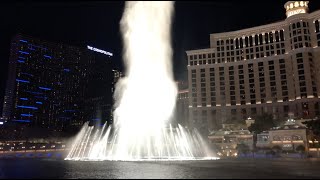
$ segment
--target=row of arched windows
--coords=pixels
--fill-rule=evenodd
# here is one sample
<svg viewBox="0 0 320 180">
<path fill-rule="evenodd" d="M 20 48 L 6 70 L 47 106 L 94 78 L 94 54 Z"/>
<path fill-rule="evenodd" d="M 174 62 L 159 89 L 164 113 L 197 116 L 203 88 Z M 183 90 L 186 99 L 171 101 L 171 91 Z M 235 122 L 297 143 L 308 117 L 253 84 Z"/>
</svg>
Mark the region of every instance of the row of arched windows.
<svg viewBox="0 0 320 180">
<path fill-rule="evenodd" d="M 316 32 L 317 34 L 320 30 L 319 25 L 319 20 L 317 20 L 315 22 L 315 26 Z"/>
<path fill-rule="evenodd" d="M 297 23 L 292 23 L 289 27 L 290 32 L 292 28 L 292 30 L 293 30 L 303 27 L 309 27 L 309 26 L 308 22 L 295 22 Z"/>
<path fill-rule="evenodd" d="M 262 33 L 258 35 L 251 36 L 247 36 L 244 38 L 236 38 L 235 40 L 231 39 L 232 40 L 226 40 L 226 45 L 235 45 L 235 49 L 238 49 L 246 47 L 252 47 L 258 45 L 267 44 L 271 43 L 284 41 L 284 30 L 279 30 L 281 31 L 275 31 L 275 33 L 272 32 L 266 33 L 263 35 Z M 217 47 L 224 46 L 225 42 L 224 40 L 221 40 L 217 41 Z M 236 42 L 235 43 L 235 44 L 232 43 Z"/>
</svg>

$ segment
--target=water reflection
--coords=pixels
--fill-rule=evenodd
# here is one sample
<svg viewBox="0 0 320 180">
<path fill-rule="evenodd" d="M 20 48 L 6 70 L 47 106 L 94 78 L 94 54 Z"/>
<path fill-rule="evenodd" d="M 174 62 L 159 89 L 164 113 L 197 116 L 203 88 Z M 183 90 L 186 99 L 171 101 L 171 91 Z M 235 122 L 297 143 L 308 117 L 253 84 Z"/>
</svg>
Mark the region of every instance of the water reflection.
<svg viewBox="0 0 320 180">
<path fill-rule="evenodd" d="M 0 160 L 0 178 L 80 178 L 82 179 L 87 178 L 91 179 L 104 178 L 116 179 L 120 178 L 139 179 L 157 178 L 166 179 L 182 179 L 189 178 L 193 179 L 208 178 L 320 178 L 320 173 L 317 168 L 320 167 L 320 160 L 304 159 L 237 159 L 224 159 L 212 161 L 189 161 L 135 162 L 107 161 L 93 162 L 50 160 L 25 159 L 23 160 Z"/>
</svg>

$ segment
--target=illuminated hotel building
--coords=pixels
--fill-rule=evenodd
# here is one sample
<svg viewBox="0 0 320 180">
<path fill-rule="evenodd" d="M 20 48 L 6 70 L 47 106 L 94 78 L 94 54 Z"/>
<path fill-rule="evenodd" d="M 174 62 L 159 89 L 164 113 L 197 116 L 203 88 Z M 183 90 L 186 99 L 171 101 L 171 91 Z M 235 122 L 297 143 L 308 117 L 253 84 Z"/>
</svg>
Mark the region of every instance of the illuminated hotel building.
<svg viewBox="0 0 320 180">
<path fill-rule="evenodd" d="M 241 121 L 249 117 L 253 117 L 264 112 L 271 113 L 278 119 L 284 119 L 291 113 L 297 118 L 312 118 L 319 115 L 320 111 L 320 47 L 320 29 L 319 25 L 320 17 L 320 10 L 308 14 L 308 1 L 288 1 L 285 6 L 287 18 L 283 21 L 261 26 L 229 32 L 210 34 L 210 48 L 187 51 L 188 62 L 189 100 L 190 117 L 191 123 L 205 131 L 219 128 L 222 123 Z"/>
<path fill-rule="evenodd" d="M 95 110 L 97 101 L 112 104 L 111 85 L 112 74 L 110 64 L 110 55 L 106 55 L 93 49 L 76 47 L 67 45 L 47 42 L 39 39 L 22 35 L 17 35 L 12 39 L 8 72 L 8 77 L 3 105 L 2 117 L 2 121 L 13 123 L 24 126 L 39 127 L 52 129 L 62 131 L 72 127 L 78 127 L 82 125 L 84 121 L 98 118 L 96 116 L 102 117 Z M 89 114 L 85 109 L 89 106 L 94 108 Z M 93 101 L 88 101 L 88 99 L 95 99 L 94 104 Z M 107 93 L 110 97 L 105 97 Z"/>
</svg>

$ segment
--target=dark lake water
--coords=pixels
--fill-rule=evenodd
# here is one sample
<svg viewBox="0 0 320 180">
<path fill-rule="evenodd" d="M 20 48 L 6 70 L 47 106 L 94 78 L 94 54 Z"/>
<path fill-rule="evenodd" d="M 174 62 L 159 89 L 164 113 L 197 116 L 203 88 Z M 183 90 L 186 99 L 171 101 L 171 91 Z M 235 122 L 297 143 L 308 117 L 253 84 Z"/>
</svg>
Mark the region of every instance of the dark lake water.
<svg viewBox="0 0 320 180">
<path fill-rule="evenodd" d="M 312 159 L 224 159 L 208 161 L 185 161 L 163 162 L 116 162 L 112 161 L 92 162 L 79 162 L 59 160 L 31 159 L 21 159 L 13 160 L 8 159 L 6 160 L 0 160 L 0 178 L 73 178 L 71 179 L 80 178 L 112 178 L 119 179 L 128 178 L 132 179 L 147 178 L 166 178 L 164 179 L 177 178 L 181 179 L 190 178 L 194 179 L 207 178 L 268 178 L 284 178 L 288 179 L 297 178 L 320 178 L 320 160 Z"/>
</svg>

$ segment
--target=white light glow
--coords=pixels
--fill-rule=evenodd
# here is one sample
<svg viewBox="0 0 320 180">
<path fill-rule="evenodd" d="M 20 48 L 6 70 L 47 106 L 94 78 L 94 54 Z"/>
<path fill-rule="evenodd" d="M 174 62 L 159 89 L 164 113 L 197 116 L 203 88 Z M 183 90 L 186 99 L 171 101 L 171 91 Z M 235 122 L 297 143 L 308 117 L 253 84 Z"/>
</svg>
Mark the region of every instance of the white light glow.
<svg viewBox="0 0 320 180">
<path fill-rule="evenodd" d="M 287 17 L 288 17 L 298 14 L 306 13 L 306 10 L 302 8 L 298 8 L 300 9 L 291 10 L 287 12 Z"/>
<path fill-rule="evenodd" d="M 102 129 L 97 130 L 92 126 L 85 125 L 77 137 L 66 159 L 67 160 L 105 160 L 128 161 L 153 160 L 187 160 L 210 159 L 215 159 L 211 154 L 200 134 L 196 131 L 192 131 L 184 128 L 180 125 L 175 128 L 171 126 L 169 122 L 172 118 L 177 96 L 177 89 L 175 81 L 173 79 L 172 64 L 171 33 L 171 18 L 173 11 L 174 3 L 169 1 L 130 1 L 125 3 L 125 9 L 120 23 L 124 44 L 124 60 L 126 68 L 126 77 L 121 78 L 116 85 L 114 97 L 115 98 L 114 127 L 104 125 Z"/>
<path fill-rule="evenodd" d="M 113 56 L 113 54 L 109 52 L 96 48 L 89 46 L 87 46 L 88 49 L 93 51 L 105 54 L 111 56 Z"/>
</svg>

